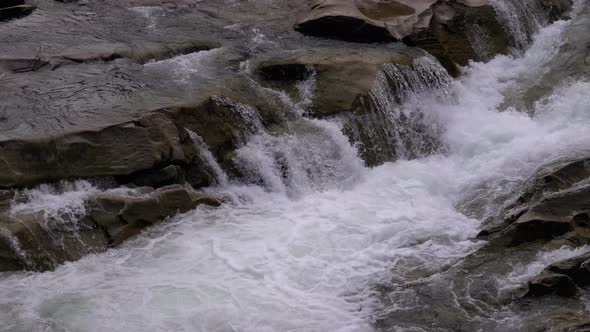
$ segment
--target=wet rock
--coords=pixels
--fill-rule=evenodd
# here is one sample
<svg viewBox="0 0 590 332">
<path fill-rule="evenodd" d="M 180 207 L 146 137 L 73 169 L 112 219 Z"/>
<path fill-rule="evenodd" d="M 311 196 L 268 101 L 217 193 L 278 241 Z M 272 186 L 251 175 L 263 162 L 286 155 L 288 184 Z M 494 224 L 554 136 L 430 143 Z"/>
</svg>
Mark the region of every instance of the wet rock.
<svg viewBox="0 0 590 332">
<path fill-rule="evenodd" d="M 590 321 L 588 321 L 588 322 L 572 326 L 570 326 L 565 329 L 563 329 L 567 332 L 590 332 Z"/>
<path fill-rule="evenodd" d="M 587 219 L 590 208 L 590 187 L 587 183 L 587 179 L 590 178 L 590 164 L 587 157 L 576 160 L 563 161 L 552 164 L 539 171 L 535 176 L 526 183 L 522 191 L 514 202 L 508 206 L 503 214 L 504 221 L 483 231 L 479 235 L 488 236 L 493 240 L 503 242 L 509 245 L 516 245 L 526 242 L 541 240 L 548 241 L 566 234 L 576 242 L 585 243 L 590 237 L 590 223 Z"/>
<path fill-rule="evenodd" d="M 264 84 L 285 91 L 294 91 L 295 99 L 301 97 L 297 95 L 302 83 L 314 91 L 310 101 L 304 103 L 305 111 L 309 114 L 318 117 L 337 117 L 344 125 L 344 131 L 351 143 L 357 146 L 361 157 L 368 166 L 375 166 L 402 157 L 410 159 L 431 153 L 439 146 L 433 130 L 425 125 L 422 114 L 416 112 L 407 114 L 398 110 L 409 95 L 431 88 L 443 87 L 449 78 L 445 70 L 437 62 L 422 51 L 370 45 L 351 45 L 347 47 L 323 47 L 309 50 L 302 54 L 291 52 L 268 59 L 259 59 L 256 63 L 258 75 Z"/>
<path fill-rule="evenodd" d="M 189 130 L 198 136 L 224 169 L 230 173 L 236 174 L 238 172 L 234 160 L 234 151 L 246 142 L 248 137 L 262 129 L 262 119 L 257 108 L 237 101 L 225 96 L 213 96 L 198 104 L 190 104 L 160 110 L 169 115 L 181 127 Z M 190 159 L 189 166 L 201 163 L 203 161 L 196 150 L 194 155 Z M 194 175 L 194 172 L 188 171 L 186 177 L 200 177 L 200 175 Z M 187 139 L 192 145 L 196 144 L 191 139 Z"/>
<path fill-rule="evenodd" d="M 526 296 L 531 297 L 539 297 L 553 294 L 566 297 L 577 295 L 578 290 L 573 280 L 569 276 L 561 274 L 551 273 L 544 273 L 535 278 L 528 283 L 529 290 Z"/>
<path fill-rule="evenodd" d="M 578 160 L 561 161 L 546 167 L 540 171 L 527 183 L 524 191 L 517 200 L 514 205 L 513 209 L 518 209 L 518 206 L 527 205 L 540 200 L 549 194 L 558 192 L 558 191 L 567 189 L 580 182 L 590 177 L 590 158 L 582 158 Z"/>
<path fill-rule="evenodd" d="M 509 39 L 493 7 L 489 4 L 474 6 L 454 2 L 446 3 L 440 2 L 432 6 L 432 17 L 426 26 L 404 37 L 403 41 L 409 45 L 416 46 L 424 49 L 436 57 L 453 76 L 458 76 L 460 72 L 457 66 L 466 66 L 470 60 L 488 60 L 498 54 L 507 54 L 509 50 Z"/>
<path fill-rule="evenodd" d="M 437 58 L 453 76 L 459 76 L 459 66 L 466 66 L 469 60 L 488 60 L 498 54 L 507 54 L 511 45 L 509 29 L 504 26 L 496 11 L 488 0 L 460 0 L 446 1 L 428 0 L 410 1 L 406 0 L 386 1 L 363 0 L 359 1 L 347 0 L 314 0 L 298 20 L 295 29 L 303 34 L 358 42 L 385 42 L 395 39 L 412 46 L 423 48 Z M 551 21 L 561 18 L 571 7 L 571 0 L 539 1 L 540 5 L 546 12 Z"/>
<path fill-rule="evenodd" d="M 203 204 L 213 206 L 219 206 L 222 202 L 215 198 L 204 195 L 193 194 L 180 185 L 176 185 L 162 188 L 142 196 L 121 196 L 102 194 L 92 198 L 89 203 L 89 217 L 104 229 L 115 246 L 119 244 L 146 228 L 178 213 L 183 213 Z"/>
<path fill-rule="evenodd" d="M 410 1 L 404 0 L 380 2 L 368 0 L 355 1 L 347 0 L 332 0 L 324 1 L 318 0 L 311 3 L 310 10 L 299 18 L 295 29 L 305 34 L 354 41 L 366 42 L 387 41 L 395 38 L 402 39 L 414 30 L 427 27 L 432 14 L 430 8 L 437 0 L 430 0 Z"/>
<path fill-rule="evenodd" d="M 406 101 L 407 96 L 413 93 L 436 87 L 448 79 L 448 74 L 434 59 L 426 55 L 423 51 L 381 46 L 356 44 L 345 47 L 319 47 L 300 54 L 292 52 L 266 59 L 259 59 L 256 63 L 257 73 L 263 84 L 288 92 L 293 91 L 294 99 L 301 98 L 298 94 L 302 84 L 313 90 L 313 97 L 303 103 L 306 113 L 318 117 L 337 117 L 344 125 L 344 132 L 352 143 L 358 147 L 361 157 L 368 166 L 375 166 L 402 157 L 410 159 L 430 153 L 439 146 L 432 129 L 425 126 L 421 113 L 407 114 L 394 109 Z M 425 81 L 422 77 L 429 77 L 430 81 Z"/>
<path fill-rule="evenodd" d="M 201 158 L 199 148 L 187 133 L 187 129 L 199 135 L 206 145 L 226 171 L 237 173 L 237 167 L 234 162 L 234 151 L 246 141 L 248 137 L 262 128 L 262 121 L 258 109 L 223 96 L 211 96 L 200 102 L 184 103 L 175 106 L 145 111 L 146 114 L 136 120 L 120 123 L 109 127 L 77 132 L 66 132 L 60 137 L 9 139 L 2 141 L 0 135 L 0 167 L 5 170 L 0 176 L 0 188 L 29 186 L 44 182 L 51 182 L 63 179 L 114 176 L 122 183 L 132 183 L 136 185 L 158 187 L 175 183 L 183 183 L 185 176 L 197 187 L 210 183 L 203 174 L 207 168 L 207 162 Z M 162 165 L 172 166 L 162 169 Z"/>
<path fill-rule="evenodd" d="M 24 17 L 32 13 L 36 8 L 36 7 L 28 5 L 19 5 L 11 7 L 6 7 L 4 8 L 0 7 L 0 22 Z"/>
<path fill-rule="evenodd" d="M 25 213 L 8 217 L 0 218 L 0 271 L 22 270 L 23 269 L 39 271 L 51 269 L 64 262 L 77 260 L 88 254 L 102 251 L 107 248 L 108 240 L 102 230 L 95 225 L 84 220 L 79 221 L 55 219 L 55 216 L 47 215 L 41 212 Z"/>
<path fill-rule="evenodd" d="M 550 240 L 573 230 L 573 226 L 570 220 L 556 216 L 537 214 L 533 212 L 527 212 L 514 223 L 508 231 L 511 233 L 511 245 L 518 245 L 526 242 L 530 242 L 540 240 Z"/>
<path fill-rule="evenodd" d="M 547 13 L 551 21 L 567 18 L 571 9 L 573 5 L 573 0 L 545 0 L 540 2 L 543 7 Z"/>
<path fill-rule="evenodd" d="M 360 46 L 354 47 L 348 48 L 319 48 L 305 51 L 298 54 L 287 54 L 283 57 L 278 56 L 270 59 L 259 59 L 257 65 L 257 71 L 262 79 L 272 82 L 295 82 L 306 79 L 311 75 L 315 75 L 315 92 L 311 112 L 317 116 L 326 116 L 357 109 L 365 102 L 366 104 L 369 93 L 375 84 L 381 66 L 387 64 L 395 64 L 410 65 L 414 62 L 412 56 L 403 53 L 396 49 L 384 47 Z"/>
<path fill-rule="evenodd" d="M 575 296 L 578 292 L 578 287 L 584 287 L 590 285 L 590 252 L 582 255 L 553 264 L 546 268 L 543 272 L 528 283 L 529 290 L 526 296 L 541 296 L 553 294 L 564 296 Z"/>
<path fill-rule="evenodd" d="M 152 187 L 157 188 L 174 184 L 183 184 L 185 180 L 184 172 L 183 168 L 177 165 L 171 165 L 164 167 L 141 171 L 134 173 L 129 176 L 117 177 L 117 182 L 125 184 L 129 183 L 141 187 Z"/>
<path fill-rule="evenodd" d="M 136 121 L 127 122 L 96 130 L 68 133 L 60 137 L 51 137 L 36 139 L 16 139 L 0 141 L 0 166 L 4 171 L 0 176 L 0 187 L 31 185 L 36 183 L 78 177 L 125 175 L 141 170 L 149 169 L 158 164 L 175 161 L 184 160 L 184 153 L 179 143 L 179 135 L 176 125 L 162 114 L 152 113 Z"/>
<path fill-rule="evenodd" d="M 566 275 L 570 277 L 577 286 L 584 287 L 590 285 L 590 253 L 589 253 L 553 264 L 546 269 L 546 271 Z"/>
<path fill-rule="evenodd" d="M 11 190 L 0 190 L 0 211 L 3 211 L 10 207 L 11 202 L 15 195 L 13 191 Z"/>
<path fill-rule="evenodd" d="M 104 43 L 74 46 L 65 50 L 56 57 L 76 62 L 85 62 L 110 61 L 121 58 L 127 58 L 139 63 L 145 63 L 152 60 L 157 61 L 180 55 L 210 50 L 219 46 L 218 44 L 207 42 L 194 42 L 181 44 L 173 43 L 159 43 L 143 41 L 137 44 L 131 43 Z"/>
<path fill-rule="evenodd" d="M 325 37 L 364 42 L 386 41 L 388 37 L 403 41 L 408 44 L 423 48 L 438 58 L 451 74 L 458 75 L 457 65 L 466 65 L 469 59 L 482 59 L 483 51 L 475 49 L 472 40 L 480 38 L 490 56 L 508 52 L 508 38 L 488 1 L 457 1 L 445 2 L 433 0 L 409 1 L 394 1 L 378 2 L 370 0 L 361 1 L 339 0 L 317 1 L 312 3 L 311 10 L 298 21 L 295 29 L 305 34 Z"/>
<path fill-rule="evenodd" d="M 51 269 L 64 262 L 76 260 L 88 254 L 102 251 L 120 244 L 145 229 L 179 213 L 187 212 L 201 205 L 218 206 L 222 203 L 219 199 L 203 194 L 194 193 L 179 185 L 174 185 L 155 190 L 149 187 L 139 188 L 129 195 L 123 195 L 103 193 L 86 198 L 84 216 L 64 216 L 48 215 L 42 212 L 24 213 L 9 216 L 0 214 L 0 271 L 5 271 L 25 269 L 41 271 Z"/>
</svg>

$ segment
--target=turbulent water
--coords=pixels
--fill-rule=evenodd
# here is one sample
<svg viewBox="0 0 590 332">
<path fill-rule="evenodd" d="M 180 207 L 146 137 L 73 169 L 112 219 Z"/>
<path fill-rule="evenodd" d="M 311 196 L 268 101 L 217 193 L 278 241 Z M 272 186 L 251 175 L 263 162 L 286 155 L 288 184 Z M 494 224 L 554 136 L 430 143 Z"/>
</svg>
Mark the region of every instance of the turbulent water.
<svg viewBox="0 0 590 332">
<path fill-rule="evenodd" d="M 252 184 L 231 182 L 216 167 L 220 185 L 209 190 L 228 199 L 222 208 L 199 208 L 148 231 L 122 247 L 58 267 L 55 271 L 40 273 L 5 273 L 0 275 L 0 331 L 374 331 L 373 320 L 383 310 L 393 311 L 405 308 L 382 308 L 375 285 L 411 278 L 414 271 L 439 271 L 481 246 L 474 238 L 485 215 L 493 212 L 504 196 L 515 189 L 545 163 L 590 152 L 590 82 L 586 76 L 554 81 L 554 89 L 536 101 L 526 113 L 506 105 L 505 96 L 524 89 L 530 77 L 542 77 L 570 48 L 561 45 L 577 42 L 563 37 L 573 23 L 561 21 L 539 31 L 527 52 L 520 57 L 499 56 L 487 63 L 474 63 L 465 69 L 464 77 L 451 83 L 445 95 L 425 91 L 418 100 L 407 101 L 406 108 L 419 109 L 440 129 L 444 152 L 413 160 L 402 160 L 366 169 L 336 122 L 299 118 L 293 126 L 303 128 L 283 136 L 256 134 L 238 152 L 239 163 L 251 174 Z M 68 207 L 74 215 L 81 196 L 98 189 L 79 184 L 64 195 L 45 191 L 29 193 L 29 205 L 17 205 L 16 209 Z M 540 257 L 536 265 L 517 267 L 513 275 L 507 276 L 514 284 L 524 281 L 522 275 L 534 275 L 541 266 L 576 253 L 559 252 Z M 458 208 L 476 197 L 479 219 L 468 217 L 470 211 Z M 191 58 L 183 58 L 179 66 L 190 65 Z M 204 153 L 210 163 L 216 163 L 210 154 Z"/>
</svg>

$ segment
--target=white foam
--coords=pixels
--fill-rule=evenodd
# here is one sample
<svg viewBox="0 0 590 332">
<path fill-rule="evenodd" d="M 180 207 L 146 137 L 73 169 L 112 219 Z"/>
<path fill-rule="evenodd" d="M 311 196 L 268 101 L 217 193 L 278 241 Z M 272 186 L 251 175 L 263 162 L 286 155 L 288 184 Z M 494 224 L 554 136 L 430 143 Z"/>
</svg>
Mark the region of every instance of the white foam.
<svg viewBox="0 0 590 332">
<path fill-rule="evenodd" d="M 172 79 L 178 83 L 182 84 L 184 88 L 189 84 L 197 79 L 204 79 L 211 78 L 212 73 L 210 69 L 216 58 L 223 50 L 219 48 L 211 50 L 196 52 L 177 56 L 167 59 L 159 61 L 150 61 L 143 66 L 149 70 L 161 71 L 172 77 Z"/>
<path fill-rule="evenodd" d="M 457 261 L 480 245 L 472 240 L 480 224 L 456 211 L 455 205 L 473 192 L 492 197 L 508 192 L 534 173 L 539 166 L 557 158 L 587 153 L 590 146 L 589 94 L 583 94 L 587 82 L 568 82 L 538 104 L 536 117 L 511 111 L 497 112 L 505 93 L 522 82 L 521 77 L 540 75 L 560 44 L 560 33 L 568 25 L 560 22 L 543 31 L 523 58 L 500 56 L 486 64 L 476 63 L 466 69 L 466 77 L 452 84 L 450 93 L 456 98 L 445 101 L 423 97 L 424 110 L 443 126 L 448 153 L 415 160 L 390 163 L 374 169 L 363 168 L 335 124 L 322 120 L 304 120 L 307 131 L 284 137 L 256 136 L 239 152 L 245 165 L 251 161 L 266 186 L 229 185 L 219 191 L 233 193 L 236 198 L 218 209 L 200 209 L 173 219 L 171 223 L 154 228 L 122 248 L 67 264 L 47 273 L 4 275 L 0 283 L 0 317 L 5 329 L 16 331 L 42 330 L 123 331 L 371 331 L 370 320 L 377 305 L 373 285 L 405 274 L 391 268 L 400 257 L 412 258 L 434 271 Z M 274 151 L 286 152 L 293 182 L 286 181 L 269 154 Z M 541 264 L 572 255 L 573 251 L 561 251 L 541 257 Z M 294 188 L 310 188 L 297 195 L 289 194 Z M 538 270 L 537 266 L 522 270 L 527 275 Z M 319 170 L 333 170 L 324 174 L 313 174 Z"/>
<path fill-rule="evenodd" d="M 82 180 L 74 182 L 62 182 L 57 185 L 45 184 L 32 189 L 26 189 L 17 193 L 17 198 L 9 210 L 9 214 L 30 213 L 42 212 L 46 218 L 56 222 L 72 223 L 76 223 L 85 213 L 84 199 L 100 190 L 87 181 Z"/>
<path fill-rule="evenodd" d="M 516 288 L 527 282 L 541 273 L 548 266 L 555 263 L 582 255 L 590 252 L 590 246 L 585 246 L 573 249 L 568 247 L 563 247 L 559 249 L 538 254 L 534 261 L 524 266 L 515 266 L 513 271 L 507 276 L 501 280 L 498 281 L 499 289 L 502 291 Z"/>
</svg>

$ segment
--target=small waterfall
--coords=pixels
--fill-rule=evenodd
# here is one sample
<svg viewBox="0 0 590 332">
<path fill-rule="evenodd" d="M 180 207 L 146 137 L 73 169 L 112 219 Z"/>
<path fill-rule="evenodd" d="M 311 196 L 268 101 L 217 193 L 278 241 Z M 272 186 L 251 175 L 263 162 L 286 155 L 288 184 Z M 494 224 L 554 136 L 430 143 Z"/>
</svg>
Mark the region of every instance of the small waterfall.
<svg viewBox="0 0 590 332">
<path fill-rule="evenodd" d="M 477 24 L 470 24 L 466 26 L 466 34 L 469 42 L 471 46 L 477 55 L 479 60 L 488 61 L 495 55 L 493 50 L 491 49 L 493 41 L 491 36 L 486 29 Z"/>
<path fill-rule="evenodd" d="M 263 184 L 270 191 L 291 195 L 303 193 L 312 190 L 324 190 L 336 187 L 345 187 L 355 182 L 362 172 L 363 167 L 355 149 L 351 146 L 338 125 L 324 120 L 312 120 L 302 118 L 290 124 L 290 132 L 275 136 L 267 133 L 262 133 L 253 137 L 248 143 L 237 151 L 238 160 L 247 182 Z"/>
<path fill-rule="evenodd" d="M 93 193 L 100 192 L 97 188 L 87 181 L 78 181 L 71 183 L 63 181 L 55 185 L 50 185 L 46 184 L 34 189 L 24 190 L 18 193 L 15 198 L 15 202 L 9 212 L 13 217 L 19 214 L 39 214 L 39 222 L 56 247 L 64 248 L 65 244 L 65 239 L 64 234 L 69 234 L 84 247 L 83 241 L 80 236 L 81 225 L 80 221 L 86 214 L 85 198 Z"/>
<path fill-rule="evenodd" d="M 226 172 L 222 168 L 215 157 L 211 152 L 209 148 L 202 138 L 196 133 L 187 129 L 186 129 L 190 136 L 196 149 L 198 150 L 201 158 L 206 162 L 207 166 L 212 172 L 218 185 L 222 186 L 226 186 L 229 182 L 229 178 Z"/>
<path fill-rule="evenodd" d="M 345 121 L 345 131 L 352 141 L 356 143 L 363 158 L 370 167 L 395 159 L 410 159 L 429 154 L 440 148 L 439 138 L 439 129 L 427 119 L 427 114 L 422 113 L 421 100 L 427 91 L 431 91 L 443 96 L 447 95 L 449 86 L 452 80 L 444 68 L 433 57 L 425 56 L 415 60 L 414 65 L 400 65 L 388 64 L 383 66 L 378 74 L 377 80 L 370 93 L 370 104 L 365 114 L 355 114 L 347 117 Z"/>
<path fill-rule="evenodd" d="M 549 18 L 541 0 L 495 0 L 493 3 L 495 9 L 503 23 L 506 31 L 511 38 L 512 46 L 522 52 L 532 42 L 532 38 L 535 32 L 541 27 L 549 24 Z"/>
</svg>

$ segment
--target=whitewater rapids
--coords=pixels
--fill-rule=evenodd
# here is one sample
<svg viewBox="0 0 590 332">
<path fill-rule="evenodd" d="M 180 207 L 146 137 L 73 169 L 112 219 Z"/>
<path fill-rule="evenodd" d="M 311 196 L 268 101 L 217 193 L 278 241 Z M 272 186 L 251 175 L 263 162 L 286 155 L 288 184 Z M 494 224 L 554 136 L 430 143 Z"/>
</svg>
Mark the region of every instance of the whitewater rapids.
<svg viewBox="0 0 590 332">
<path fill-rule="evenodd" d="M 503 108 L 505 95 L 547 72 L 546 65 L 559 56 L 564 33 L 572 23 L 560 21 L 538 32 L 530 49 L 521 57 L 499 56 L 487 63 L 475 63 L 466 68 L 464 77 L 452 83 L 449 98 L 444 99 L 428 94 L 408 107 L 418 107 L 441 128 L 445 152 L 416 160 L 389 163 L 373 169 L 364 168 L 336 124 L 325 120 L 308 120 L 323 133 L 315 138 L 289 137 L 280 142 L 300 163 L 329 164 L 325 173 L 311 175 L 302 171 L 292 183 L 282 183 L 275 170 L 264 163 L 270 144 L 262 137 L 256 138 L 242 150 L 267 185 L 257 186 L 226 182 L 209 190 L 229 198 L 221 209 L 200 208 L 151 229 L 122 247 L 58 267 L 55 271 L 42 273 L 0 273 L 0 331 L 229 331 L 252 332 L 289 331 L 373 331 L 372 318 L 380 306 L 374 286 L 396 278 L 405 278 L 415 268 L 435 272 L 461 259 L 482 245 L 474 239 L 481 222 L 458 211 L 457 206 L 476 196 L 487 203 L 481 206 L 482 218 L 496 208 L 498 199 L 511 192 L 543 165 L 562 158 L 573 158 L 590 152 L 590 82 L 585 78 L 555 82 L 555 89 L 535 103 L 531 112 L 525 113 Z M 75 197 L 98 189 L 77 185 L 75 194 L 37 193 L 29 208 L 66 207 L 77 201 Z M 327 138 L 336 149 L 329 160 L 322 159 L 323 151 L 313 150 Z M 317 178 L 324 180 L 318 189 Z"/>
</svg>

